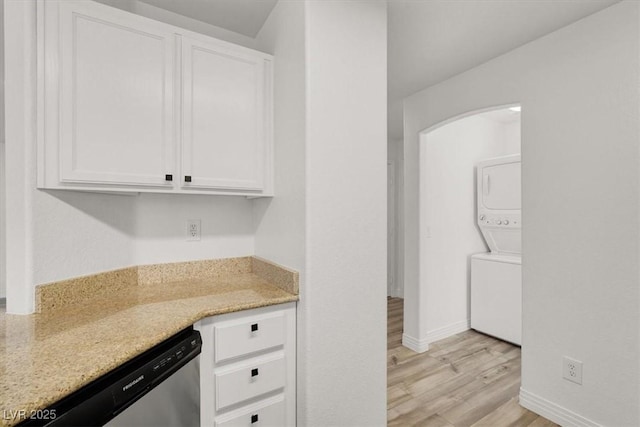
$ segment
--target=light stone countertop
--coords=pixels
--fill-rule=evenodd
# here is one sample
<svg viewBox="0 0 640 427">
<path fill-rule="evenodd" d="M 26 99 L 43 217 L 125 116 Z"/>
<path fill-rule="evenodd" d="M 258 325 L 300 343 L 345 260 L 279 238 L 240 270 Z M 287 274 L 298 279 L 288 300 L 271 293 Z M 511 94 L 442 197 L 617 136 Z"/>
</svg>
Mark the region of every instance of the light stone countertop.
<svg viewBox="0 0 640 427">
<path fill-rule="evenodd" d="M 230 312 L 295 301 L 299 297 L 272 284 L 263 277 L 251 272 L 172 282 L 137 285 L 118 290 L 114 293 L 61 309 L 29 315 L 10 315 L 0 311 L 0 426 L 14 425 L 21 421 L 15 417 L 16 411 L 32 411 L 45 408 L 120 365 L 203 318 Z"/>
</svg>

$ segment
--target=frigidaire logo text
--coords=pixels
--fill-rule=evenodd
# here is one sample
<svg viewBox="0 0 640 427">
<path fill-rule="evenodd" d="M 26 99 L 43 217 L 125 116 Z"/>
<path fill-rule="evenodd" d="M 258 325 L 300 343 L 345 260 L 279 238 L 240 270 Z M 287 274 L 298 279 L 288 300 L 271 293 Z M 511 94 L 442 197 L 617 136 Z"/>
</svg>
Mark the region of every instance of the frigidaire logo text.
<svg viewBox="0 0 640 427">
<path fill-rule="evenodd" d="M 139 382 L 144 379 L 144 375 L 145 374 L 139 376 L 139 377 L 127 384 L 123 387 L 123 391 L 127 391 L 128 389 L 132 387 Z"/>
</svg>

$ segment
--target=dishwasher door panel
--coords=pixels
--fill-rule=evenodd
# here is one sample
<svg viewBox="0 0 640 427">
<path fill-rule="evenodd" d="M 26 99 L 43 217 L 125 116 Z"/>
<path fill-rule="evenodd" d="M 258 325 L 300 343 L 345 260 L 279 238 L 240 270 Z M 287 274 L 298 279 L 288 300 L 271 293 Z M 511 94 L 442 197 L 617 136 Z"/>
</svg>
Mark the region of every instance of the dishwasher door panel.
<svg viewBox="0 0 640 427">
<path fill-rule="evenodd" d="M 200 394 L 199 371 L 199 356 L 184 366 L 105 425 L 110 427 L 200 427 Z"/>
</svg>

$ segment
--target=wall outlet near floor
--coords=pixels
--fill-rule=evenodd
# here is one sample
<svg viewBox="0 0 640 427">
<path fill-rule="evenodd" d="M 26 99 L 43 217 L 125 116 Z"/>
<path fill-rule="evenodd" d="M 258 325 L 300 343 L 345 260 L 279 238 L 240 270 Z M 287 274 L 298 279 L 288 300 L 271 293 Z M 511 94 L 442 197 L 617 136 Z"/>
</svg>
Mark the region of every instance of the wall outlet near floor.
<svg viewBox="0 0 640 427">
<path fill-rule="evenodd" d="M 201 238 L 201 219 L 191 219 L 187 221 L 187 241 L 199 241 Z"/>
<path fill-rule="evenodd" d="M 563 356 L 563 378 L 567 380 L 582 385 L 582 376 L 583 362 L 579 361 L 566 356 Z"/>
</svg>

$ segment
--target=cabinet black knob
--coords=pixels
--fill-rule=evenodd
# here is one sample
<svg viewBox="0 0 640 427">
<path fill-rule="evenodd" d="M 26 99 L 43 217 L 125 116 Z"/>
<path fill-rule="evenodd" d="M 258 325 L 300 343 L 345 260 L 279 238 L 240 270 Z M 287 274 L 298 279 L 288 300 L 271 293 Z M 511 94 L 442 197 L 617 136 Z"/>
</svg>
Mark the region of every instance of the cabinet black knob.
<svg viewBox="0 0 640 427">
<path fill-rule="evenodd" d="M 251 422 L 252 424 L 258 422 L 258 414 L 255 414 L 251 415 Z"/>
<path fill-rule="evenodd" d="M 173 177 L 172 178 L 172 174 L 166 174 L 165 176 L 165 180 L 168 181 L 172 181 Z"/>
<path fill-rule="evenodd" d="M 251 371 L 251 377 L 253 377 L 258 376 L 259 372 L 258 373 L 258 368 L 253 368 Z"/>
<path fill-rule="evenodd" d="M 251 332 L 255 332 L 258 331 L 258 324 L 256 323 L 251 325 Z"/>
<path fill-rule="evenodd" d="M 191 182 L 192 180 L 191 176 L 185 176 L 184 178 L 185 182 Z"/>
</svg>

